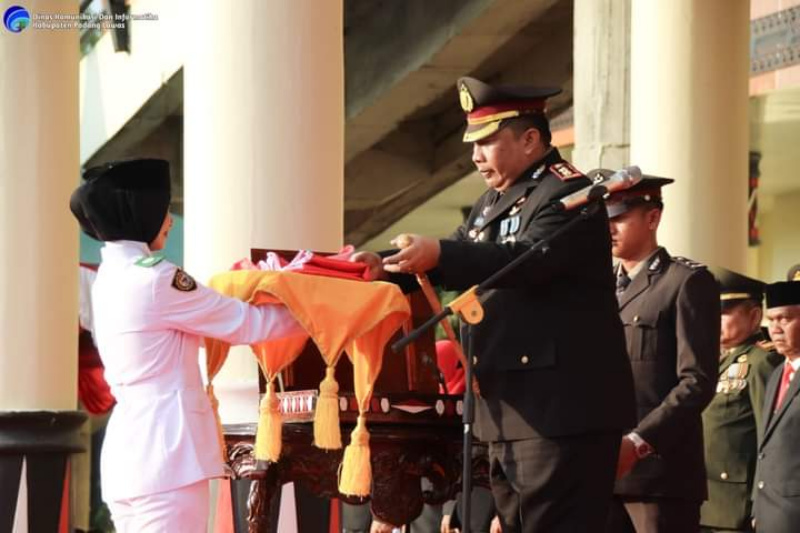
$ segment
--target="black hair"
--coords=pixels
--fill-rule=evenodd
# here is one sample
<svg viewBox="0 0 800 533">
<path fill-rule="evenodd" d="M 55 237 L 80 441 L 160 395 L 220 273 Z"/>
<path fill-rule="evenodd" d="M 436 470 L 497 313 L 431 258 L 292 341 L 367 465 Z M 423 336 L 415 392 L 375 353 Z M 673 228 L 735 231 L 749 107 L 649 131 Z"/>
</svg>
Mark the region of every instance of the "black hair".
<svg viewBox="0 0 800 533">
<path fill-rule="evenodd" d="M 539 131 L 542 142 L 545 146 L 550 146 L 552 138 L 549 122 L 546 116 L 541 113 L 531 113 L 512 118 L 503 120 L 501 127 L 510 127 L 518 137 L 527 130 L 533 128 Z"/>
</svg>

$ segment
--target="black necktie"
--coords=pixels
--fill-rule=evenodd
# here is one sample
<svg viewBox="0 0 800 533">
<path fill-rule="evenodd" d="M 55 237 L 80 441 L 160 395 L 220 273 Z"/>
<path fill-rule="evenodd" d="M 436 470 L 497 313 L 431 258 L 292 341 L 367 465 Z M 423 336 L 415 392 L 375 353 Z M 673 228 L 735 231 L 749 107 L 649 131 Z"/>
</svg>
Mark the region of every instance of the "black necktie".
<svg viewBox="0 0 800 533">
<path fill-rule="evenodd" d="M 616 280 L 616 291 L 617 295 L 622 294 L 631 282 L 631 278 L 630 278 L 622 267 L 620 267 Z"/>
</svg>

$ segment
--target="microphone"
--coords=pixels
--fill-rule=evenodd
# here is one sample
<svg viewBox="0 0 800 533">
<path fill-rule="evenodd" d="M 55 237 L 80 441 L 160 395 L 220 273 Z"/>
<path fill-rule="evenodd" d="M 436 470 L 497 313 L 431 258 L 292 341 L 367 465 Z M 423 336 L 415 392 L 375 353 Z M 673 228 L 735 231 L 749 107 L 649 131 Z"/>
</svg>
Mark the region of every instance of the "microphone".
<svg viewBox="0 0 800 533">
<path fill-rule="evenodd" d="M 636 166 L 630 166 L 617 171 L 610 176 L 590 185 L 585 187 L 558 200 L 553 204 L 560 210 L 570 210 L 607 196 L 612 193 L 632 188 L 642 180 L 642 176 L 640 168 Z"/>
</svg>

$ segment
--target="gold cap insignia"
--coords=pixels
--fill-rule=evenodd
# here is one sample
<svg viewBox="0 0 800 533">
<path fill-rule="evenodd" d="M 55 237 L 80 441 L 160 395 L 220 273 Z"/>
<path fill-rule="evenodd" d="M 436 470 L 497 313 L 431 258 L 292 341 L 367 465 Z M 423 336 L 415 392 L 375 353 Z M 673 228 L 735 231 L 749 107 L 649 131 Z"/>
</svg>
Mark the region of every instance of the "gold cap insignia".
<svg viewBox="0 0 800 533">
<path fill-rule="evenodd" d="M 459 91 L 460 104 L 462 108 L 466 113 L 470 113 L 474 108 L 474 101 L 466 85 L 465 84 L 461 84 Z"/>
</svg>

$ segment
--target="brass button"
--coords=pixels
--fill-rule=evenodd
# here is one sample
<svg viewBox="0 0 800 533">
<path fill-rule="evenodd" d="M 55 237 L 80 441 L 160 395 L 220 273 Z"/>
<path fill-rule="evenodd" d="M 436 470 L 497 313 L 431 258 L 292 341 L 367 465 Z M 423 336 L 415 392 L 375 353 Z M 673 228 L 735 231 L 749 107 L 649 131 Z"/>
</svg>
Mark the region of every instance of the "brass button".
<svg viewBox="0 0 800 533">
<path fill-rule="evenodd" d="M 640 319 L 641 318 L 637 315 L 633 317 L 633 321 L 634 323 L 638 323 Z"/>
<path fill-rule="evenodd" d="M 720 475 L 720 478 L 723 480 L 727 480 L 728 478 L 728 474 L 726 472 L 722 472 Z"/>
<path fill-rule="evenodd" d="M 759 481 L 757 485 L 757 486 L 759 490 L 763 489 L 765 485 L 763 481 Z"/>
<path fill-rule="evenodd" d="M 521 363 L 524 364 L 528 364 L 529 360 L 529 359 L 527 355 L 523 355 L 520 359 Z"/>
<path fill-rule="evenodd" d="M 478 360 L 477 356 L 473 356 L 472 361 L 473 365 L 477 365 L 478 364 Z"/>
</svg>

